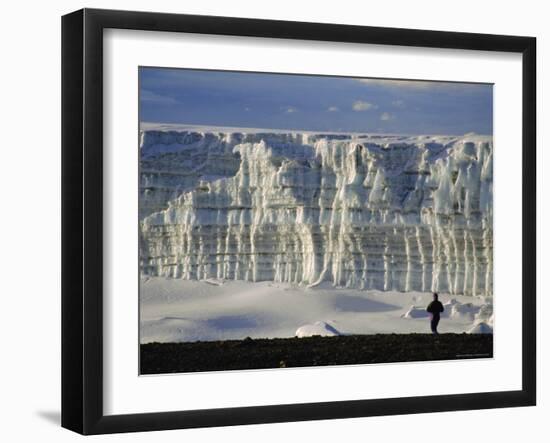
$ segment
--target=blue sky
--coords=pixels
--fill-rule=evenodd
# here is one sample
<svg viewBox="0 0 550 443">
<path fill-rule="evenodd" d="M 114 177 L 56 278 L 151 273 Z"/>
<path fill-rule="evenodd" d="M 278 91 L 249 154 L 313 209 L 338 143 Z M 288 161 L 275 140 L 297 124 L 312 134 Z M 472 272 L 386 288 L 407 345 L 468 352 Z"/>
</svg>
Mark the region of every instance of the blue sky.
<svg viewBox="0 0 550 443">
<path fill-rule="evenodd" d="M 493 85 L 481 84 L 365 79 L 336 77 L 177 69 L 140 67 L 140 121 L 153 122 L 277 129 L 300 129 L 314 131 L 342 131 L 417 134 L 464 134 L 470 132 L 493 134 Z"/>
</svg>

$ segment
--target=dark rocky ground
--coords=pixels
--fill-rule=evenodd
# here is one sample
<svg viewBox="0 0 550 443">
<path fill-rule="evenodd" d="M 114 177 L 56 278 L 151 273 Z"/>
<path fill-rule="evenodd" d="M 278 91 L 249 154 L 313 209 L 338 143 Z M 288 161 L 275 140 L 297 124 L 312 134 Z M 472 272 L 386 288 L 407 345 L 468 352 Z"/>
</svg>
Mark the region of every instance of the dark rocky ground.
<svg viewBox="0 0 550 443">
<path fill-rule="evenodd" d="M 436 336 L 429 334 L 377 334 L 328 337 L 266 339 L 252 339 L 204 342 L 160 343 L 144 344 L 140 346 L 140 356 L 141 374 L 147 374 L 231 370 L 361 364 L 478 358 L 489 358 L 493 356 L 493 334 L 443 334 Z"/>
</svg>

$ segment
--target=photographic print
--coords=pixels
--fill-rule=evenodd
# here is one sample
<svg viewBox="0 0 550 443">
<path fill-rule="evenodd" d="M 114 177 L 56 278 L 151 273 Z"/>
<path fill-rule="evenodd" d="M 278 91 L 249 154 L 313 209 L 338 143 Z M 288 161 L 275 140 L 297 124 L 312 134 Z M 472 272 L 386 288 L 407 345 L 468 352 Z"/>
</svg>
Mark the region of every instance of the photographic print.
<svg viewBox="0 0 550 443">
<path fill-rule="evenodd" d="M 474 83 L 139 67 L 139 248 L 140 374 L 149 374 L 488 358 L 493 357 L 493 84 Z"/>
</svg>

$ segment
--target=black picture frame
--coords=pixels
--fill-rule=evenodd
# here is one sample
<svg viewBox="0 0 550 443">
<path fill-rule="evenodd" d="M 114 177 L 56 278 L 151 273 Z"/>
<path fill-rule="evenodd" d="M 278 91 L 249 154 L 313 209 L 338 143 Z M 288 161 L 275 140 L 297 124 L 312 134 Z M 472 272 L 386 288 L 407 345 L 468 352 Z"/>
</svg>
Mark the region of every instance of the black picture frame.
<svg viewBox="0 0 550 443">
<path fill-rule="evenodd" d="M 387 28 L 158 13 L 83 9 L 64 16 L 62 20 L 62 426 L 82 434 L 96 434 L 311 420 L 526 406 L 536 405 L 536 64 L 536 38 L 526 37 Z M 506 52 L 522 54 L 523 81 L 522 114 L 522 210 L 522 389 L 514 391 L 492 392 L 298 404 L 289 404 L 122 415 L 105 415 L 103 411 L 103 299 L 102 295 L 103 241 L 103 87 L 103 31 L 108 28 L 307 40 Z"/>
</svg>

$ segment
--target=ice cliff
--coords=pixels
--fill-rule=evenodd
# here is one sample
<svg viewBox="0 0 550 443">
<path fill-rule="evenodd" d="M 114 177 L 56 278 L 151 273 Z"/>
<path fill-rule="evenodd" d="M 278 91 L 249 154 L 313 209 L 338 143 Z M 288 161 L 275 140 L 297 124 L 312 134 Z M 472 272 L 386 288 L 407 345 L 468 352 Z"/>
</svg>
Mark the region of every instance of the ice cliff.
<svg viewBox="0 0 550 443">
<path fill-rule="evenodd" d="M 405 136 L 324 134 L 258 131 L 240 132 L 216 128 L 196 130 L 149 129 L 141 131 L 140 200 L 140 261 L 142 274 L 185 279 L 225 279 L 288 282 L 309 286 L 325 282 L 336 286 L 394 291 L 436 291 L 453 294 L 492 296 L 492 138 L 487 136 Z"/>
</svg>

